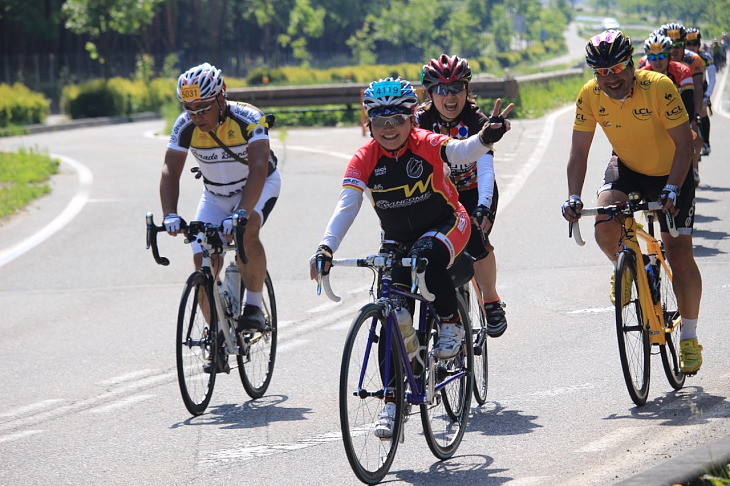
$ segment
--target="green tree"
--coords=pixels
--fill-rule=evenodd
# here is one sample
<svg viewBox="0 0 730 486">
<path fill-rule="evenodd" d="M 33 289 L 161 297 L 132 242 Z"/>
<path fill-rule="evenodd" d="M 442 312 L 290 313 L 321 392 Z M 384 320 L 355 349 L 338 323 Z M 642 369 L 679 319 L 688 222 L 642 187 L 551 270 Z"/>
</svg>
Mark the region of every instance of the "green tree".
<svg viewBox="0 0 730 486">
<path fill-rule="evenodd" d="M 109 67 L 107 61 L 113 53 L 114 34 L 122 34 L 141 35 L 144 27 L 150 24 L 155 14 L 155 7 L 163 0 L 67 0 L 61 9 L 66 19 L 66 28 L 77 34 L 87 34 L 91 40 L 85 46 L 91 57 L 102 64 L 105 78 L 109 77 Z"/>
<path fill-rule="evenodd" d="M 278 41 L 284 47 L 291 46 L 295 58 L 299 60 L 302 67 L 309 67 L 310 56 L 307 44 L 309 39 L 316 39 L 321 37 L 324 33 L 324 18 L 326 13 L 323 8 L 313 8 L 309 0 L 295 0 L 295 5 L 290 14 L 289 21 L 289 25 L 285 34 L 280 35 Z"/>
</svg>

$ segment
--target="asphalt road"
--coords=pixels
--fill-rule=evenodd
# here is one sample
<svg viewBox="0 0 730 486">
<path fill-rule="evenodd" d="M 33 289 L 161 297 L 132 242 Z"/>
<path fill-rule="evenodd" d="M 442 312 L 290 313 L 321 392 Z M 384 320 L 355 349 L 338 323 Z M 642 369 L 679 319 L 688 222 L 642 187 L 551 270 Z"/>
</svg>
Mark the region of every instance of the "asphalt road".
<svg viewBox="0 0 730 486">
<path fill-rule="evenodd" d="M 264 231 L 269 266 L 277 292 L 281 333 L 275 373 L 265 398 L 249 401 L 235 372 L 219 378 L 208 413 L 191 419 L 180 400 L 174 371 L 174 326 L 177 302 L 191 264 L 189 249 L 179 239 L 161 238 L 162 252 L 172 260 L 170 267 L 157 267 L 144 246 L 144 213 L 159 210 L 157 187 L 165 140 L 154 135 L 163 125 L 155 121 L 2 139 L 0 149 L 35 146 L 63 156 L 62 173 L 53 179 L 53 194 L 0 226 L 0 381 L 0 483 L 5 484 L 320 484 L 355 484 L 338 435 L 337 380 L 342 342 L 355 309 L 367 301 L 368 273 L 344 269 L 333 274 L 333 288 L 345 297 L 338 305 L 316 296 L 306 268 L 336 201 L 344 165 L 365 138 L 354 128 L 276 131 L 273 136 L 284 179 L 283 193 Z M 730 434 L 730 356 L 721 337 L 730 290 L 728 248 L 729 184 L 726 160 L 730 119 L 718 113 L 713 118 L 713 153 L 702 162 L 697 204 L 696 253 L 705 284 L 699 331 L 706 361 L 701 372 L 676 393 L 666 384 L 658 357 L 654 359 L 648 404 L 636 408 L 626 393 L 618 360 L 612 310 L 608 298 L 610 267 L 583 226 L 589 244 L 581 248 L 569 240 L 559 207 L 566 195 L 565 172 L 572 117 L 568 108 L 538 120 L 517 121 L 497 150 L 497 169 L 502 198 L 493 238 L 499 265 L 499 290 L 506 303 L 510 327 L 502 338 L 489 340 L 490 386 L 487 405 L 473 408 L 466 436 L 454 459 L 440 463 L 429 453 L 417 420 L 408 421 L 405 441 L 386 480 L 391 484 L 600 485 L 617 483 L 653 469 L 667 470 L 687 453 Z M 378 234 L 373 211 L 365 206 L 337 256 L 360 256 L 376 251 Z M 597 185 L 611 148 L 597 134 L 587 179 Z M 184 179 L 182 215 L 192 215 L 201 186 L 190 174 Z M 589 189 L 583 197 L 591 205 Z"/>
</svg>

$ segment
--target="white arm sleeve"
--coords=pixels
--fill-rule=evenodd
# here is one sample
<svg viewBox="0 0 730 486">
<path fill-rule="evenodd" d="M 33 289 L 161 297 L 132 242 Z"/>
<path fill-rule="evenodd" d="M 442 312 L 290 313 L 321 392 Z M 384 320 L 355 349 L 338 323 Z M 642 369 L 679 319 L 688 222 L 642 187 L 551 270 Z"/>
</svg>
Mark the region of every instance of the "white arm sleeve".
<svg viewBox="0 0 730 486">
<path fill-rule="evenodd" d="M 342 188 L 342 190 L 335 210 L 328 224 L 320 244 L 327 245 L 333 252 L 337 251 L 345 235 L 354 221 L 362 205 L 363 193 L 359 190 L 349 187 Z"/>
<path fill-rule="evenodd" d="M 483 205 L 490 209 L 492 203 L 495 174 L 493 160 L 493 155 L 488 153 L 477 159 L 477 163 L 478 199 L 478 204 Z"/>
<path fill-rule="evenodd" d="M 482 144 L 478 133 L 463 140 L 449 140 L 445 149 L 446 155 L 449 162 L 455 164 L 464 164 L 478 159 L 490 150 L 494 150 L 491 144 L 486 146 Z"/>
<path fill-rule="evenodd" d="M 708 84 L 708 86 L 704 94 L 704 98 L 710 98 L 713 92 L 715 84 L 716 72 L 716 68 L 714 64 L 712 64 L 708 66 L 707 65 L 706 69 Z"/>
</svg>

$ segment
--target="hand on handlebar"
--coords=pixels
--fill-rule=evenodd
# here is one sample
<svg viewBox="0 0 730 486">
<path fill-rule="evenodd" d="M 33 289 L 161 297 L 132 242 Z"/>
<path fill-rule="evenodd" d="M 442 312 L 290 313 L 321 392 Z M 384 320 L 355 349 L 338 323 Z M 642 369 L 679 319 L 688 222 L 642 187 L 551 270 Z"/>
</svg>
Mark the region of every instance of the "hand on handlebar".
<svg viewBox="0 0 730 486">
<path fill-rule="evenodd" d="M 165 216 L 163 223 L 166 231 L 173 236 L 177 235 L 180 232 L 182 220 L 181 220 L 180 216 L 175 213 L 170 213 Z"/>
<path fill-rule="evenodd" d="M 572 223 L 576 222 L 580 219 L 581 215 L 581 209 L 584 207 L 579 195 L 572 195 L 562 204 L 562 214 L 564 218 L 568 221 Z"/>
<path fill-rule="evenodd" d="M 243 209 L 239 209 L 230 216 L 223 220 L 222 224 L 223 228 L 223 233 L 226 235 L 231 235 L 234 230 L 233 220 L 236 219 L 237 221 L 237 225 L 242 231 L 245 227 L 247 220 L 247 212 Z"/>
<path fill-rule="evenodd" d="M 659 202 L 662 206 L 662 211 L 669 214 L 674 218 L 679 212 L 678 205 L 679 187 L 675 185 L 666 184 L 660 194 Z"/>
<path fill-rule="evenodd" d="M 326 245 L 320 245 L 310 260 L 310 278 L 313 280 L 319 280 L 319 275 L 328 275 L 330 270 L 333 257 L 333 251 Z"/>
<path fill-rule="evenodd" d="M 493 211 L 488 207 L 484 205 L 480 204 L 476 208 L 472 215 L 472 219 L 476 225 L 480 228 L 482 232 L 487 233 L 491 227 L 495 219 L 495 215 Z"/>
</svg>

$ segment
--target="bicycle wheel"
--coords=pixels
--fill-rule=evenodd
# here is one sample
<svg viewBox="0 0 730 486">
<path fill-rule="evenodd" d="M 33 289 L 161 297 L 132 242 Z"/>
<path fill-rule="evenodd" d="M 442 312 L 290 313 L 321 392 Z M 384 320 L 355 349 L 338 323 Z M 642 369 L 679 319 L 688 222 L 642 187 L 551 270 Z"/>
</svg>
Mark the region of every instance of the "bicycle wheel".
<svg viewBox="0 0 730 486">
<path fill-rule="evenodd" d="M 240 350 L 237 356 L 238 367 L 243 386 L 248 395 L 254 399 L 260 398 L 266 391 L 270 383 L 274 368 L 277 340 L 277 316 L 275 296 L 272 282 L 267 271 L 264 283 L 263 302 L 263 311 L 265 316 L 266 326 L 264 331 L 259 333 L 250 333 L 242 334 L 237 332 Z"/>
<path fill-rule="evenodd" d="M 365 483 L 372 484 L 379 483 L 387 473 L 394 459 L 401 432 L 404 398 L 404 383 L 402 366 L 397 348 L 393 346 L 391 356 L 391 389 L 396 406 L 395 424 L 392 436 L 386 440 L 376 437 L 374 432 L 379 413 L 383 410 L 385 388 L 383 381 L 384 360 L 380 360 L 379 343 L 385 340 L 386 319 L 381 305 L 369 304 L 360 309 L 352 323 L 345 344 L 342 357 L 339 390 L 339 403 L 340 419 L 343 441 L 348 460 L 356 476 Z M 394 332 L 392 339 L 397 339 Z"/>
<path fill-rule="evenodd" d="M 618 345 L 623 374 L 629 394 L 635 404 L 639 406 L 644 405 L 647 398 L 650 380 L 650 347 L 648 331 L 643 326 L 644 320 L 639 295 L 636 265 L 630 252 L 624 251 L 619 254 L 615 278 L 615 302 Z M 625 279 L 630 279 L 630 295 L 624 295 L 627 284 Z"/>
<path fill-rule="evenodd" d="M 216 363 L 218 348 L 215 344 L 217 332 L 216 319 L 209 313 L 214 310 L 211 285 L 208 278 L 203 272 L 195 272 L 187 280 L 180 303 L 176 338 L 177 342 L 176 356 L 178 380 L 183 401 L 188 411 L 194 415 L 201 415 L 208 406 L 214 388 L 216 373 L 205 373 L 204 366 L 210 362 Z"/>
<path fill-rule="evenodd" d="M 666 344 L 660 347 L 660 353 L 665 374 L 670 384 L 675 390 L 679 390 L 684 386 L 685 380 L 685 375 L 681 370 L 679 356 L 680 334 L 679 317 L 678 307 L 670 278 L 665 269 L 660 264 L 659 268 L 660 288 L 660 297 L 665 323 L 665 331 Z"/>
<path fill-rule="evenodd" d="M 473 387 L 473 343 L 471 333 L 471 326 L 466 305 L 461 296 L 457 294 L 460 316 L 464 325 L 465 333 L 463 344 L 459 352 L 455 357 L 444 360 L 436 360 L 433 365 L 434 379 L 434 387 L 437 391 L 432 404 L 422 404 L 420 409 L 423 428 L 427 443 L 431 451 L 437 458 L 442 460 L 450 458 L 454 454 L 461 442 L 466 428 Z M 431 333 L 432 338 L 428 340 L 428 361 L 435 359 L 431 353 L 436 340 L 435 333 Z M 426 383 L 430 382 L 430 377 L 426 377 Z M 453 378 L 460 374 L 459 378 Z"/>
<path fill-rule="evenodd" d="M 465 298 L 468 298 L 469 308 L 469 315 L 471 322 L 472 334 L 474 345 L 474 375 L 473 379 L 474 389 L 474 397 L 478 404 L 482 405 L 486 402 L 488 387 L 488 359 L 487 346 L 486 317 L 482 303 L 481 294 L 474 279 L 472 279 L 466 288 Z"/>
</svg>

